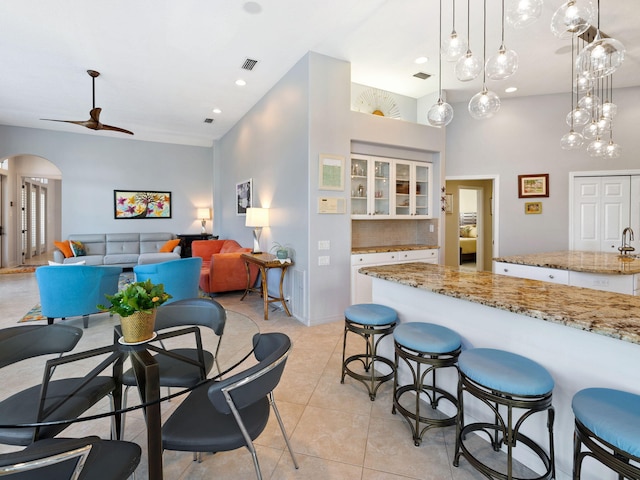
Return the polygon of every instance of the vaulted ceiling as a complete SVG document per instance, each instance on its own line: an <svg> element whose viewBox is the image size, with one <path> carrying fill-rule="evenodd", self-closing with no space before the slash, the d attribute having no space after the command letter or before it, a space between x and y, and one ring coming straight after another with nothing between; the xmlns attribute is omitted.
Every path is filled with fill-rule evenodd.
<svg viewBox="0 0 640 480"><path fill-rule="evenodd" d="M96 106L102 107L101 122L134 131L134 139L208 146L226 133L308 50L351 62L352 81L418 99L438 89L439 0L110 0L106 2L79 0L3 0L0 4L0 124L49 129L97 135L125 137L122 133L89 130L77 125L44 121L40 119L88 120L92 102L91 79L86 72L89 68L102 73L96 80ZM520 69L511 79L487 84L502 97L569 92L571 55L570 40L557 39L548 28L553 12L563 3L559 0L545 0L542 17L534 25L518 30L506 26L505 45L519 53ZM601 0L600 25L602 31L622 42L627 50L625 63L614 76L615 88L640 85L640 3L636 0ZM452 63L443 62L442 83L450 102L466 101L482 88L481 78L464 84L456 80ZM448 35L453 28L452 5L456 6L455 27L459 35L467 37L467 0L443 0L443 35ZM487 56L500 46L501 1L487 0ZM483 54L483 12L481 0L471 0L470 45L475 54ZM247 59L258 60L252 71L241 68ZM433 75L425 81L412 76L419 71ZM426 64L418 65L413 62L420 55L430 58ZM504 94L506 86L517 86L517 93ZM242 88L234 84L239 77L247 82Z"/></svg>

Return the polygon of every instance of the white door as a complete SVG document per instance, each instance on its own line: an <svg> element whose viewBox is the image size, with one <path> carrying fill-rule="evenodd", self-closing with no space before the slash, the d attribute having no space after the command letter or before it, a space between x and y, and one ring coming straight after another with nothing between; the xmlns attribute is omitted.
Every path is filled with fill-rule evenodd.
<svg viewBox="0 0 640 480"><path fill-rule="evenodd" d="M629 225L630 219L630 176L609 176L605 177L575 177L574 182L573 217L573 250L618 252L623 229Z"/></svg>
<svg viewBox="0 0 640 480"><path fill-rule="evenodd" d="M631 242L631 246L635 248L635 254L640 253L640 176L635 175L631 177L630 211L630 225L634 233L634 241Z"/></svg>

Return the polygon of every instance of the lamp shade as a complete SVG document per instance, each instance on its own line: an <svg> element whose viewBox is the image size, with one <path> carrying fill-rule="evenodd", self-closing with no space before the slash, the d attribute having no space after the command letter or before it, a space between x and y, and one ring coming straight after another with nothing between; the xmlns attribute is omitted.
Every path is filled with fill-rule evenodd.
<svg viewBox="0 0 640 480"><path fill-rule="evenodd" d="M211 215L210 210L209 208L198 208L197 211L197 218L203 220L209 220L211 219Z"/></svg>
<svg viewBox="0 0 640 480"><path fill-rule="evenodd" d="M264 227L269 226L269 210L265 208L250 208L252 207L246 209L246 221L245 226L250 227Z"/></svg>

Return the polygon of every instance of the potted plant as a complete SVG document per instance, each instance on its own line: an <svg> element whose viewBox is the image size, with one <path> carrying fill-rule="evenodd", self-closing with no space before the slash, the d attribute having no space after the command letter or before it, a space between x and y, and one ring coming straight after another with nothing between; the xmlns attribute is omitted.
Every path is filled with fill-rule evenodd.
<svg viewBox="0 0 640 480"><path fill-rule="evenodd" d="M96 306L101 310L120 315L124 343L140 343L153 338L156 312L156 308L170 299L171 295L165 292L163 284L154 284L149 280L142 282L135 282L128 285L122 290L113 295L104 295L112 304L108 307L101 305Z"/></svg>
<svg viewBox="0 0 640 480"><path fill-rule="evenodd" d="M286 259L290 257L290 251L289 247L283 245L277 242L274 242L272 247L270 251L275 253L276 257L281 260Z"/></svg>

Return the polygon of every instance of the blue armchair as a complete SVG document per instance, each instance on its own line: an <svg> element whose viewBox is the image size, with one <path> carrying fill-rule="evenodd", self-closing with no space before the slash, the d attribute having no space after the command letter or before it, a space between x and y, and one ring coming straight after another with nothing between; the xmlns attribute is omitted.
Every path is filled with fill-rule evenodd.
<svg viewBox="0 0 640 480"><path fill-rule="evenodd" d="M83 326L87 329L89 315L101 311L97 308L98 304L110 305L105 295L114 295L118 290L118 281L123 268L114 266L63 265L65 266L43 266L36 269L36 275L40 296L42 315L47 317L48 324L52 324L55 318L63 319L76 316L83 316Z"/></svg>
<svg viewBox="0 0 640 480"><path fill-rule="evenodd" d="M197 298L199 293L199 287L198 289L202 260L200 257L192 257L153 264L137 265L133 269L137 281L145 281L148 279L155 284L163 284L166 292L172 296L165 304L189 298Z"/></svg>

